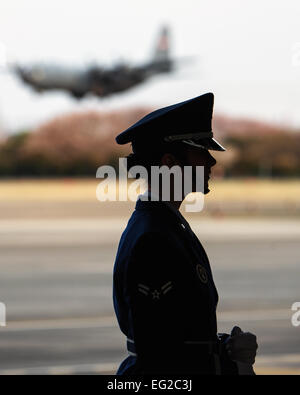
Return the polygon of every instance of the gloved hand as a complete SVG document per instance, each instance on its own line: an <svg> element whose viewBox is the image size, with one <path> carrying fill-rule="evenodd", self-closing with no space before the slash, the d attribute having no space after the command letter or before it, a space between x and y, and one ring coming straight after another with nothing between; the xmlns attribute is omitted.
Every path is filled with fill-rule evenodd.
<svg viewBox="0 0 300 395"><path fill-rule="evenodd" d="M255 335L249 332L243 332L240 327L235 326L231 331L231 335L226 342L226 346L227 352L230 358L235 361L243 363L249 365L253 365L255 361L256 351L258 347Z"/></svg>

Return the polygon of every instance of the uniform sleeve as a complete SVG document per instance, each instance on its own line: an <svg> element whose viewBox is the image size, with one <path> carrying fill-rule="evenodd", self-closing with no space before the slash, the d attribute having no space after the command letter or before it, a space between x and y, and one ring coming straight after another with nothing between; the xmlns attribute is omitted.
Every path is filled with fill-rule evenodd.
<svg viewBox="0 0 300 395"><path fill-rule="evenodd" d="M183 343L182 316L182 277L180 280L180 265L184 264L180 251L164 236L157 234L149 234L142 237L133 250L128 267L127 290L129 304L136 352L140 362L147 373L174 373L182 369L182 352L181 348Z"/></svg>

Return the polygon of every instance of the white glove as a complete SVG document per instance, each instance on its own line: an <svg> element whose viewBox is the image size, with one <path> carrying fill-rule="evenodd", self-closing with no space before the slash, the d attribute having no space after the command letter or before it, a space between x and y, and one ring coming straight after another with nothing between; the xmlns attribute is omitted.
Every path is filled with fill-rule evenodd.
<svg viewBox="0 0 300 395"><path fill-rule="evenodd" d="M233 360L237 362L240 375L241 374L254 374L252 366L255 362L256 351L258 347L255 335L249 332L244 332L238 327L236 326L232 329L230 338L226 342L226 347L229 357Z"/></svg>

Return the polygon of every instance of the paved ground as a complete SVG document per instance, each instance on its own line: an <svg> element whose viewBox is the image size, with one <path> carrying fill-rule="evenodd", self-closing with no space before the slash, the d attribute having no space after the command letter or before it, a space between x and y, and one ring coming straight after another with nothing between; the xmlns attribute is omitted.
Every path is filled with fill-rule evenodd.
<svg viewBox="0 0 300 395"><path fill-rule="evenodd" d="M0 221L0 301L5 303L7 308L7 326L0 329L0 373L48 373L101 373L114 372L119 362L125 357L124 338L117 327L113 312L111 295L112 265L120 233L127 220L115 218L110 220L70 220ZM260 348L257 360L257 371L271 373L300 372L300 327L293 327L291 323L291 305L296 301L300 301L300 273L299 256L300 222L279 220L273 221L261 220L206 220L192 223L209 254L220 297L219 312L219 331L227 331L236 324L257 334Z"/></svg>

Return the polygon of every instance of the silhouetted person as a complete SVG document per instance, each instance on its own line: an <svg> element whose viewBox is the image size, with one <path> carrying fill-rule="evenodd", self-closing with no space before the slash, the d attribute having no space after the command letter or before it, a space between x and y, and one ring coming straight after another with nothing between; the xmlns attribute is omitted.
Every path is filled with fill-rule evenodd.
<svg viewBox="0 0 300 395"><path fill-rule="evenodd" d="M217 333L216 311L218 296L208 258L202 245L179 210L182 201L188 193L201 191L206 195L209 191L209 177L211 169L217 162L208 150L225 150L213 137L211 126L213 106L213 94L209 93L190 100L152 112L122 133L116 139L119 144L131 143L133 152L128 158L128 168L139 165L147 169L149 175L153 166L178 166L183 170L185 166L192 166L192 172L187 175L182 171L181 176L182 186L179 188L174 177L167 186L161 181L153 187L153 179L148 179L148 188L145 194L139 197L135 209L121 238L114 267L114 305L120 328L127 338L127 347L129 355L120 365L117 374L236 374L243 367L245 373L252 372L257 347L255 335L244 333L236 326L231 335ZM167 202L163 199L164 187L170 190L170 197ZM184 190L183 185L188 181L186 177L190 177L189 189ZM181 199L176 198L177 192L183 192ZM203 173L197 173L197 167L203 167Z"/></svg>

